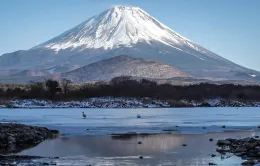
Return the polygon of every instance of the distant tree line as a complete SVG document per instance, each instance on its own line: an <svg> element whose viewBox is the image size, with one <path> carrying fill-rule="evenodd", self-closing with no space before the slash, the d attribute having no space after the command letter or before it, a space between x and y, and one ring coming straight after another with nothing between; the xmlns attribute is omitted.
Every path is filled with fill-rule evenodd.
<svg viewBox="0 0 260 166"><path fill-rule="evenodd" d="M211 98L215 98L219 97L225 99L251 100L260 101L260 86L244 85L224 84L220 85L204 83L193 85L189 85L181 86L183 85L158 84L155 82L146 79L136 80L126 76L118 77L113 79L108 83L105 82L89 83L79 85L75 85L71 83L71 81L65 79L60 82L50 79L43 82L31 82L27 85L0 85L0 99L10 99L17 98L22 99L33 98L40 99L63 100L77 100L84 99L92 97L103 97L107 96L118 97L148 97L156 99L175 100L187 99L188 100L198 100Z"/></svg>

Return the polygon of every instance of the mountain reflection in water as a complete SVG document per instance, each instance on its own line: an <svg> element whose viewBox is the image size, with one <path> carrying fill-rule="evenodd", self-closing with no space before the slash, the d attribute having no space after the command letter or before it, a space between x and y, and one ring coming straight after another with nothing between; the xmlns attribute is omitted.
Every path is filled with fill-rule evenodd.
<svg viewBox="0 0 260 166"><path fill-rule="evenodd" d="M225 159L221 158L221 156L215 152L216 146L216 142L210 142L208 138L220 139L229 136L234 137L243 137L260 134L257 132L231 132L229 133L218 133L195 135L185 135L163 134L129 135L96 137L94 136L86 136L67 138L58 138L54 140L48 140L33 148L24 151L19 154L28 155L33 155L49 157L60 157L59 159L55 159L55 162L62 164L70 162L74 163L78 163L78 165L85 164L100 165L105 162L109 162L113 165L119 165L123 163L126 163L134 165L189 165L207 165L211 162L216 163L219 165L236 165L242 161L236 157L232 157ZM210 154L216 154L217 156L213 158ZM139 159L139 156L144 156L143 160ZM141 145L137 143L141 141ZM183 144L187 144L184 148Z"/></svg>

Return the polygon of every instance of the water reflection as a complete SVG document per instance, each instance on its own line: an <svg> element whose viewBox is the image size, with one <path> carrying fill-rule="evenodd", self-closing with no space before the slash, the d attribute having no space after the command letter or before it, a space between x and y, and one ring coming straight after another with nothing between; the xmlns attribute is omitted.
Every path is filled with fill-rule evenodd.
<svg viewBox="0 0 260 166"><path fill-rule="evenodd" d="M199 135L176 135L168 134L136 135L118 136L92 137L92 136L68 138L58 138L54 140L49 140L42 143L36 147L24 151L19 154L28 155L33 155L51 157L63 157L54 161L61 164L67 165L64 163L73 163L77 165L84 165L88 164L95 165L101 165L108 162L112 165L120 165L120 163L124 165L157 165L196 166L196 165L200 166L207 165L211 162L220 165L237 165L241 163L241 161L238 157L223 158L215 152L216 146L216 142L210 142L208 138L226 138L227 136L235 138L236 137L244 137L253 135L259 135L259 133L253 132L232 132L228 133L218 133ZM217 154L217 156L213 158L210 154ZM139 156L144 156L143 160L139 159ZM140 140L143 144L137 144ZM187 143L186 147L182 146Z"/></svg>
<svg viewBox="0 0 260 166"><path fill-rule="evenodd" d="M54 140L49 140L44 142L38 146L29 150L25 150L22 154L42 156L51 157L62 157L74 155L99 156L105 156L109 157L114 156L130 156L142 154L147 155L160 152L163 152L173 148L182 147L187 137L185 136L178 136L163 134L159 134L155 135L135 135L127 137L108 136L102 137L85 137L63 138L58 138ZM137 144L140 140L143 144Z"/></svg>

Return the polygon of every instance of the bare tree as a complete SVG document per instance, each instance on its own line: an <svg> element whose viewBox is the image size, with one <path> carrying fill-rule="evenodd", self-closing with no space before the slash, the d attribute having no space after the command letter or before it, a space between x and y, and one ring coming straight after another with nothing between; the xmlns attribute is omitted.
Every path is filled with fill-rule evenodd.
<svg viewBox="0 0 260 166"><path fill-rule="evenodd" d="M66 79L62 79L61 84L64 95L67 95L68 91L69 91L69 87L72 82L71 81Z"/></svg>
<svg viewBox="0 0 260 166"><path fill-rule="evenodd" d="M56 94L56 93L61 91L61 89L58 81L50 79L46 80L45 81L45 85L47 90L51 96L49 97L53 98Z"/></svg>
<svg viewBox="0 0 260 166"><path fill-rule="evenodd" d="M35 81L37 82L31 81L30 81L28 85L30 90L30 91L34 92L38 92L43 91L45 90L44 83L43 82L39 82Z"/></svg>

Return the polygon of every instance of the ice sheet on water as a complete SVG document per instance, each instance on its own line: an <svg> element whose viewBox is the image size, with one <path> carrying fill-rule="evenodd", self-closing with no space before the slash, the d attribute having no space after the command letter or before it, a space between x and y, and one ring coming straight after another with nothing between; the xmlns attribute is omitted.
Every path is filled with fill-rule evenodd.
<svg viewBox="0 0 260 166"><path fill-rule="evenodd" d="M141 108L135 109L131 108L127 109L111 109L99 108L91 109L69 108L55 109L49 108L39 109L41 108L33 109L0 109L0 122L5 122L22 123L32 125L46 126L50 128L60 130L65 136L82 135L108 135L114 133L125 133L129 132L146 133L159 133L164 131L169 131L185 133L196 133L219 132L225 130L236 130L243 129L247 130L256 129L259 124L260 113L257 108L236 108L223 107L219 108ZM82 118L83 110L87 116L86 120ZM138 114L142 116L139 120L137 117ZM225 129L220 127L226 125ZM202 128L206 126L206 130Z"/></svg>

